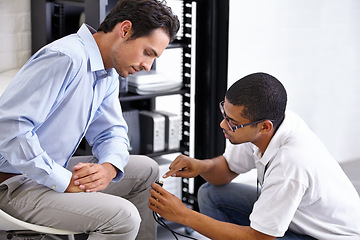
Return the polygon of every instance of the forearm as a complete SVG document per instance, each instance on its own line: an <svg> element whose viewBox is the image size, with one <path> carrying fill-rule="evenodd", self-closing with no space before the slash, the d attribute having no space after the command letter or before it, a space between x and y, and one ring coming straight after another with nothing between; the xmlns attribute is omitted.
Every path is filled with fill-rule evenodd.
<svg viewBox="0 0 360 240"><path fill-rule="evenodd" d="M186 207L179 199L158 185L154 183L151 186L149 201L149 208L156 212L169 221L176 222L189 227L211 239L228 240L234 239L239 240L243 239L250 240L255 239L268 240L272 240L276 238L264 234L255 230L248 226L242 226L216 220Z"/></svg>
<svg viewBox="0 0 360 240"><path fill-rule="evenodd" d="M194 230L207 237L213 240L221 240L225 239L230 240L234 239L239 240L245 239L250 240L254 239L269 240L275 239L275 237L269 236L261 233L253 229L248 226L242 226L225 222L222 222L214 219L195 211L189 209L185 217L180 219L179 223L188 226Z"/></svg>
<svg viewBox="0 0 360 240"><path fill-rule="evenodd" d="M19 173L25 174L28 177L45 186L58 192L65 192L71 177L71 172L58 163L53 160L41 146L36 133L26 134L18 136L5 143L0 145L4 159L2 161L6 160L8 164L3 164L8 166L11 165L10 169L13 169Z"/></svg>
<svg viewBox="0 0 360 240"><path fill-rule="evenodd" d="M226 184L232 181L238 174L235 173L230 170L226 161L224 157L222 155L212 159L202 160L202 171L200 174L201 178L202 177L208 182L215 185L221 185Z"/></svg>
<svg viewBox="0 0 360 240"><path fill-rule="evenodd" d="M129 159L129 152L128 152L126 143L123 142L122 139L116 138L103 142L103 143L99 145L98 144L96 149L97 150L93 149L93 153L96 158L97 158L99 162L97 163L101 164L108 163L110 164L117 169L117 174L114 179L112 180L116 182L121 180L123 176L124 168L127 164Z"/></svg>

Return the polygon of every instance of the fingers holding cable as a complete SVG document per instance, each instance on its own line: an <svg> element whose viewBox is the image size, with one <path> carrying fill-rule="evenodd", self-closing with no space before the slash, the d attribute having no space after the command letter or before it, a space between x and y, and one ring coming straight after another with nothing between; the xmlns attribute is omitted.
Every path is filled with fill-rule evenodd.
<svg viewBox="0 0 360 240"><path fill-rule="evenodd" d="M166 190L156 183L154 183L150 186L152 187L150 190L151 197L149 198L149 202L152 206L159 207L157 206L161 204L159 202L162 200L164 203L166 198L163 195L169 192L166 191Z"/></svg>
<svg viewBox="0 0 360 240"><path fill-rule="evenodd" d="M149 208L164 218L170 221L177 222L181 221L181 217L184 213L183 209L187 209L187 207L183 204L181 200L174 195L167 191L156 183L153 183L151 186L150 192L151 196L149 199Z"/></svg>

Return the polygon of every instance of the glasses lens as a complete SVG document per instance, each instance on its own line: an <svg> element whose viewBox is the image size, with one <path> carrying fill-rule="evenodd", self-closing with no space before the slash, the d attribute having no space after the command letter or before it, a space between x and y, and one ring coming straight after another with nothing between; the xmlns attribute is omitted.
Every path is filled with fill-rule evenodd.
<svg viewBox="0 0 360 240"><path fill-rule="evenodd" d="M231 125L225 113L224 106L223 108L224 102L223 100L221 103L220 101L219 108L220 106L220 110L222 114L222 115L228 126L231 131L234 132L233 126Z"/></svg>

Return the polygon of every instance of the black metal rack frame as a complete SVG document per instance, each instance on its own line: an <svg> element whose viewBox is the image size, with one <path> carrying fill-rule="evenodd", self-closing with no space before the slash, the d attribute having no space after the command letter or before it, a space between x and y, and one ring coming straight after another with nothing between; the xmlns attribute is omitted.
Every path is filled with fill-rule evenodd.
<svg viewBox="0 0 360 240"><path fill-rule="evenodd" d="M194 122L195 150L194 157L197 159L206 159L218 156L223 153L225 146L225 138L219 126L219 124L223 119L218 107L219 102L223 100L227 87L228 55L229 10L229 0L196 0L196 36L195 89L195 124ZM189 180L183 179L183 202L188 203L194 210L198 210L197 197L197 192L199 188L205 181L199 175L194 182L194 193L189 193Z"/></svg>

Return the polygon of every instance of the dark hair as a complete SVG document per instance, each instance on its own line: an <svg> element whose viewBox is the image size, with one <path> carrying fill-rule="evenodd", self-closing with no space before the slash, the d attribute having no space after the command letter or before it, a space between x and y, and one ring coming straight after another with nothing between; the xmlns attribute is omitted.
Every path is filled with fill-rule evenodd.
<svg viewBox="0 0 360 240"><path fill-rule="evenodd" d="M274 128L277 129L284 117L287 101L287 94L285 89L281 82L271 75L264 73L255 73L244 77L236 82L227 90L226 99L232 104L238 106L245 106L241 116L252 121L257 121L265 119L269 120L273 120Z"/></svg>
<svg viewBox="0 0 360 240"><path fill-rule="evenodd" d="M101 24L98 30L106 33L112 31L116 24L128 20L132 22L132 29L133 31L130 39L134 39L145 36L150 35L154 29L163 28L170 38L170 42L174 40L179 29L180 24L177 16L173 14L171 8L166 6L166 1L150 0L119 0L115 6Z"/></svg>

